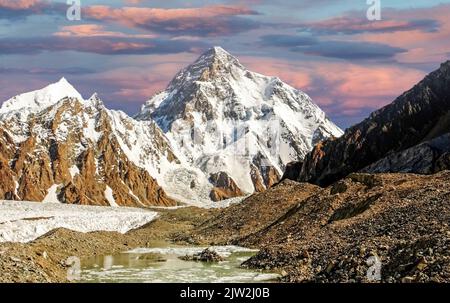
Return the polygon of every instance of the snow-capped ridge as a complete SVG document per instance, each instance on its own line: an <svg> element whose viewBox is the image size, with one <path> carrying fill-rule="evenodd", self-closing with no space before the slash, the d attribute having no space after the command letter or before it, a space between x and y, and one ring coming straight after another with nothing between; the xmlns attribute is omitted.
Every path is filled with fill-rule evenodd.
<svg viewBox="0 0 450 303"><path fill-rule="evenodd" d="M18 95L4 102L0 109L0 115L18 111L23 111L26 113L35 113L55 104L59 101L65 98L75 98L81 101L84 101L82 95L63 77L57 82L49 85L41 89Z"/></svg>
<svg viewBox="0 0 450 303"><path fill-rule="evenodd" d="M219 60L223 62L228 62L226 61L233 62L239 62L239 61L236 57L232 55L227 51L221 47L217 46L211 48L207 51L200 57L198 61L202 61L202 60L207 58L212 59Z"/></svg>

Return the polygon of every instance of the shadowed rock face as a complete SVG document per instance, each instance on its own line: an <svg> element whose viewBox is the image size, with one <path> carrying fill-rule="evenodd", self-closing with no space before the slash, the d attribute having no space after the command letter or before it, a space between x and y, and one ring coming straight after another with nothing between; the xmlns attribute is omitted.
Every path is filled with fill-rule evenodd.
<svg viewBox="0 0 450 303"><path fill-rule="evenodd" d="M391 104L373 113L369 118L347 130L345 134L338 139L332 139L317 145L311 153L306 156L297 180L326 186L352 173L360 170L373 163L390 155L415 146L438 137L450 131L450 61L448 61L409 91L398 98ZM296 171L288 171L287 175L295 175Z"/></svg>
<svg viewBox="0 0 450 303"><path fill-rule="evenodd" d="M286 167L285 172L282 178L282 180L287 180L285 179L293 180L297 180L299 177L303 163L301 162L290 162Z"/></svg>
<svg viewBox="0 0 450 303"><path fill-rule="evenodd" d="M446 134L442 136L397 153L392 154L370 165L362 170L362 172L369 173L375 173L398 172L406 173L431 174L444 170L450 170L450 134Z"/></svg>
<svg viewBox="0 0 450 303"><path fill-rule="evenodd" d="M220 173L211 174L209 180L214 187L210 194L211 199L216 202L227 199L243 196L244 194L239 188L236 184L233 179L228 176L226 172L218 172Z"/></svg>

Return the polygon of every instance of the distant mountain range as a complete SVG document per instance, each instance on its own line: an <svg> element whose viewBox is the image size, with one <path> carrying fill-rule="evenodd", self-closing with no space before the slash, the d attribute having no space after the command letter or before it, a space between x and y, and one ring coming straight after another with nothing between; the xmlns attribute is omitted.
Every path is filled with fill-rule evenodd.
<svg viewBox="0 0 450 303"><path fill-rule="evenodd" d="M288 163L303 159L317 143L331 137L336 138L344 134L307 95L274 77L268 77L246 70L237 59L221 48L216 47L209 50L194 63L177 74L165 91L151 98L133 119L121 111L108 110L96 94L86 101L64 78L40 90L19 95L3 103L0 112L0 199L37 201L112 206L170 206L182 202L203 206L219 201L243 196L266 189L279 181Z"/></svg>

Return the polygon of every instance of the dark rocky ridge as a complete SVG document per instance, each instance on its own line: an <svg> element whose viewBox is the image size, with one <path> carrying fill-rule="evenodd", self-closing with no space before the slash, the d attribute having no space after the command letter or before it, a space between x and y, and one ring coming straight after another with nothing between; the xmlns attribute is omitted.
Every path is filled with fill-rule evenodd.
<svg viewBox="0 0 450 303"><path fill-rule="evenodd" d="M353 172L356 172L385 157L433 139L450 132L450 61L446 61L438 70L433 72L413 88L398 98L391 104L371 114L369 118L347 130L343 136L337 139L331 139L317 145L312 152L307 155L298 173L298 165L287 170L285 176L299 176L295 179L302 182L308 182L322 186L327 186L339 180Z"/></svg>
<svg viewBox="0 0 450 303"><path fill-rule="evenodd" d="M406 173L429 174L435 173L444 170L450 170L450 133L449 133L442 136L397 153L392 154L370 165L362 170L361 172L370 173L376 173L397 172Z"/></svg>

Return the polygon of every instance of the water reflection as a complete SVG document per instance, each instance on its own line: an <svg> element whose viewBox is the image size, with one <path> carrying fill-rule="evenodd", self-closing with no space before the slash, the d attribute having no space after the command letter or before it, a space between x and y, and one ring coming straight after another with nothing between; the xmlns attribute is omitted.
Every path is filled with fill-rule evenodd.
<svg viewBox="0 0 450 303"><path fill-rule="evenodd" d="M167 247L161 248L150 249L140 249L126 253L114 255L99 256L83 260L82 265L82 282L113 282L126 283L130 282L145 283L172 283L221 282L225 283L230 282L265 282L272 281L278 277L278 274L248 270L240 268L240 264L255 254L255 252L242 249L242 251L235 247L222 247L218 249L225 258L225 261L217 263L208 263L185 261L179 259L180 256L186 254L186 251L193 252L203 249L193 247L189 248L183 247Z"/></svg>

